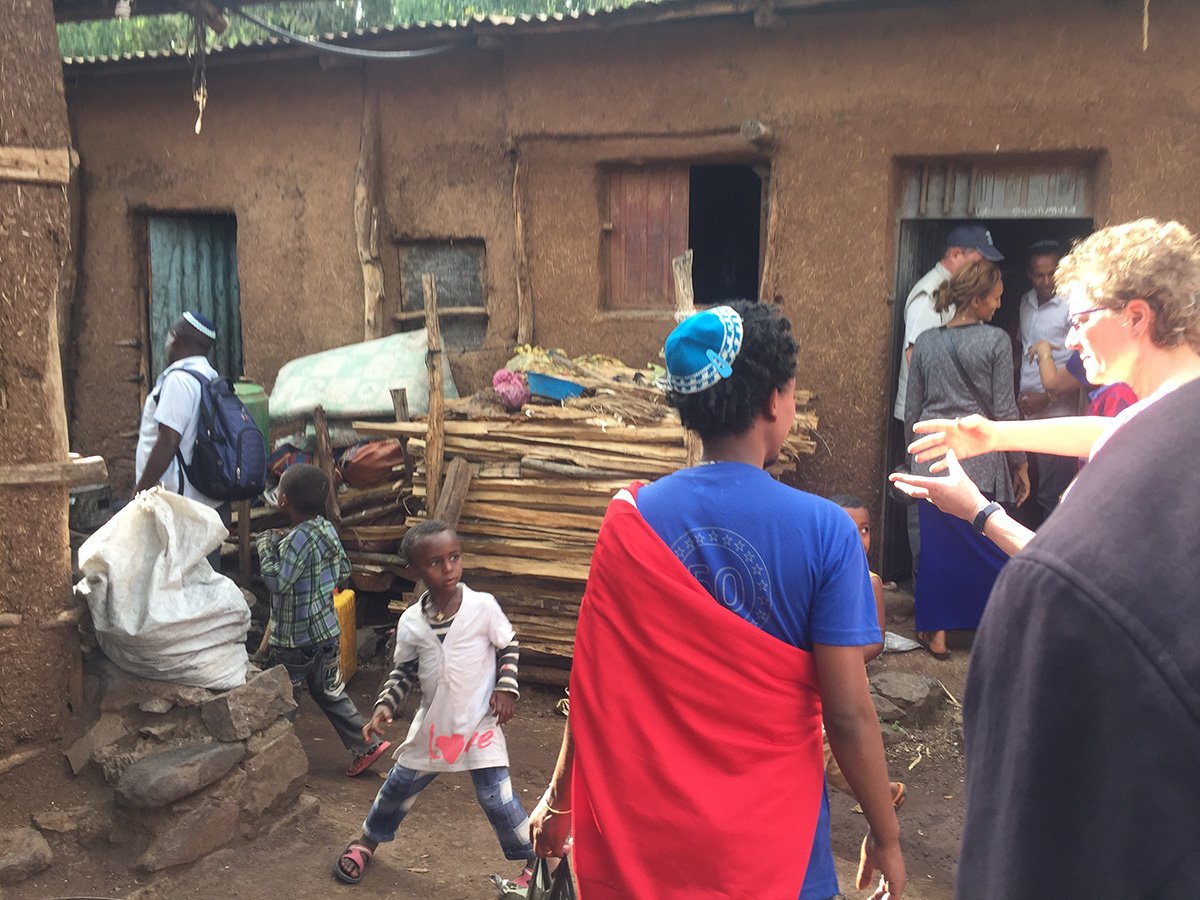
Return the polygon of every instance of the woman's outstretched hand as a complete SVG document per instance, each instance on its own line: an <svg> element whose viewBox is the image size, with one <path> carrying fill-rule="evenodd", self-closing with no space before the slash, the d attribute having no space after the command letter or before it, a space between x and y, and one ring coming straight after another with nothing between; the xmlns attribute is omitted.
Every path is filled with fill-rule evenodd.
<svg viewBox="0 0 1200 900"><path fill-rule="evenodd" d="M942 465L948 474L944 477L921 476L903 473L893 473L888 477L900 490L917 499L930 501L944 512L970 522L988 501L966 474L958 462L956 450L947 448Z"/></svg>
<svg viewBox="0 0 1200 900"><path fill-rule="evenodd" d="M980 415L974 414L966 417L951 419L934 419L915 423L914 432L925 436L914 441L907 449L919 463L936 460L931 467L931 472L947 471L946 455L951 449L959 459L974 457L996 450L994 428L994 422Z"/></svg>

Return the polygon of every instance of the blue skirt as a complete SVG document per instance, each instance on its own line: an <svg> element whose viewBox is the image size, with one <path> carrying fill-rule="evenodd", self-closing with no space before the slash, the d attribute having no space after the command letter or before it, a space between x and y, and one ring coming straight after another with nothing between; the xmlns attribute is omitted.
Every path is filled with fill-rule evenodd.
<svg viewBox="0 0 1200 900"><path fill-rule="evenodd" d="M1009 557L987 538L977 533L971 524L941 511L929 502L920 502L919 509L921 548L915 595L916 629L923 632L951 629L977 629L995 579Z"/></svg>

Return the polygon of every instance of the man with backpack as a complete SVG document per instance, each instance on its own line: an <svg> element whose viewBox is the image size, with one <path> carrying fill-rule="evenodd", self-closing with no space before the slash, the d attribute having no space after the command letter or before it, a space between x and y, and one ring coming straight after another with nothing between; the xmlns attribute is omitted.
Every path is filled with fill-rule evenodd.
<svg viewBox="0 0 1200 900"><path fill-rule="evenodd" d="M148 396L143 409L135 460L135 494L157 485L218 510L224 522L230 521L229 500L253 498L262 490L265 473L265 447L260 433L226 379L221 379L207 358L216 337L216 328L206 316L188 310L170 328L166 343L167 365ZM219 572L219 547L209 559Z"/></svg>

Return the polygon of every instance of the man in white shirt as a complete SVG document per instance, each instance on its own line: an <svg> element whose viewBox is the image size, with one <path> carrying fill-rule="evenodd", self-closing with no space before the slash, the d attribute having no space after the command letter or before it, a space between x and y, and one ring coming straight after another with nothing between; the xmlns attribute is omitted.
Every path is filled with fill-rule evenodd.
<svg viewBox="0 0 1200 900"><path fill-rule="evenodd" d="M1033 346L1042 341L1047 342L1056 368L1062 368L1072 353L1065 345L1069 327L1067 301L1055 292L1054 274L1064 250L1056 241L1048 240L1034 243L1029 250L1027 274L1033 286L1021 299L1019 309L1019 332L1022 348L1018 405L1024 419L1037 419L1075 415L1078 411L1078 389L1052 395L1047 392L1041 380L1038 359L1034 358ZM1036 497L1044 518L1052 512L1077 471L1076 458L1033 453L1036 474Z"/></svg>
<svg viewBox="0 0 1200 900"><path fill-rule="evenodd" d="M164 488L217 509L223 507L223 502L203 495L189 482L185 469L179 465L180 457L186 465L191 463L199 424L200 382L184 369L196 372L210 380L218 375L207 358L217 335L212 322L202 315L188 311L168 331L166 346L168 365L158 378L144 405L135 458L135 493L160 484Z"/></svg>
<svg viewBox="0 0 1200 900"><path fill-rule="evenodd" d="M894 417L903 423L904 419L908 372L914 345L919 336L926 331L943 325L955 314L954 304L940 314L934 308L933 295L937 288L947 281L964 265L982 258L994 262L1000 262L1005 258L995 246L989 230L981 224L967 223L955 226L949 233L944 253L940 261L914 285L905 302L904 315L904 343L899 372L898 389L893 411ZM914 578L920 553L920 540L917 505L908 506L908 531Z"/></svg>

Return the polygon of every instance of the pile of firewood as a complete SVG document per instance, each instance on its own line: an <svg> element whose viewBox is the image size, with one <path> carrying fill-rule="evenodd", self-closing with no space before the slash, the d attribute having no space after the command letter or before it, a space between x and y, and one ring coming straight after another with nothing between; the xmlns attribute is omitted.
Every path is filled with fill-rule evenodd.
<svg viewBox="0 0 1200 900"><path fill-rule="evenodd" d="M471 476L456 524L464 545L464 582L495 595L516 627L524 650L564 659L571 656L576 620L596 536L607 505L616 491L635 481L649 482L698 461L699 443L684 430L659 389L638 380L616 380L573 372L569 378L588 389L588 395L553 405L529 404L511 416L468 400L448 404L443 420L387 423L355 422L361 433L405 438L414 461L413 494L418 503L428 497L426 446L437 441L446 459L461 458L470 464ZM800 456L816 450L810 435L816 424L809 392L797 391L798 418L775 471L793 468ZM374 537L400 537L404 528L374 529L364 527L343 531ZM410 596L392 605L399 612L412 600ZM410 526L424 517L414 515L405 524Z"/></svg>

